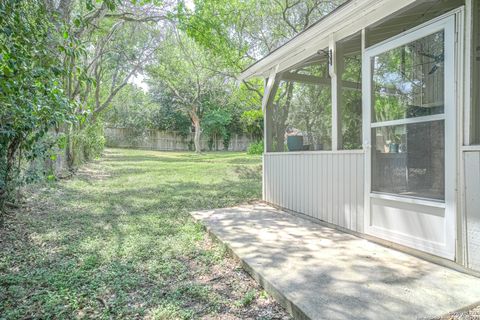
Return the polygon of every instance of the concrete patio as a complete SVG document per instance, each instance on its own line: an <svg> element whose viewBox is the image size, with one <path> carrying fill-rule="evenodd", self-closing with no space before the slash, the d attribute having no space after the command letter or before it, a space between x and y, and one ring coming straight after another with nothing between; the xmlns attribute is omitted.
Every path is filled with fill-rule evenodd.
<svg viewBox="0 0 480 320"><path fill-rule="evenodd" d="M199 221L237 256L250 274L297 318L325 319L431 319L480 302L480 279L415 257L322 225L301 217L278 210L264 204L260 204L196 212L192 212L192 216Z"/></svg>

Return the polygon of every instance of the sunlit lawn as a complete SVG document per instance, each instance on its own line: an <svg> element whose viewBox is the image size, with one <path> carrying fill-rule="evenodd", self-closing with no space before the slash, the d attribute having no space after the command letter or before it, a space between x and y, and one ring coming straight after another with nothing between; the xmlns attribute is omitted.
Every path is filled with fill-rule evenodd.
<svg viewBox="0 0 480 320"><path fill-rule="evenodd" d="M206 318L231 319L284 317L283 311L226 254L224 248L211 242L203 229L190 218L188 211L231 206L257 199L261 196L261 157L237 153L223 153L201 154L109 149L101 160L85 165L74 178L45 185L37 185L27 191L25 207L9 217L9 221L0 238L0 319L43 318L110 318L114 319L151 318L163 319L184 318Z"/></svg>

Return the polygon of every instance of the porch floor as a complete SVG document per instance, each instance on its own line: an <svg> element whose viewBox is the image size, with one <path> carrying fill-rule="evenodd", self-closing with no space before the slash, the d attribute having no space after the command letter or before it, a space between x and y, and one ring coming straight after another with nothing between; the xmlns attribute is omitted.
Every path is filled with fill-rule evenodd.
<svg viewBox="0 0 480 320"><path fill-rule="evenodd" d="M314 222L260 203L252 205L196 212L192 212L192 216L204 224L211 234L227 245L253 277L297 318L326 319L430 319L459 309L480 302L480 279L426 261Z"/></svg>

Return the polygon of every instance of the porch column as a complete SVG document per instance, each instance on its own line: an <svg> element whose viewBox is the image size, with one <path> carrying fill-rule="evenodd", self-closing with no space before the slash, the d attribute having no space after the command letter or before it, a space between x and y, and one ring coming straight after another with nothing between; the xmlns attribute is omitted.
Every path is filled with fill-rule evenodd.
<svg viewBox="0 0 480 320"><path fill-rule="evenodd" d="M271 107L274 97L276 91L278 87L278 79L276 79L277 66L271 70L270 75L266 81L266 85L262 102L262 109L264 116L264 152L272 152L272 141L273 119L273 111Z"/></svg>
<svg viewBox="0 0 480 320"><path fill-rule="evenodd" d="M330 37L329 52L329 72L331 79L331 90L332 122L332 130L331 134L332 138L332 150L335 151L341 149L343 144L342 139L341 116L342 80L342 74L344 66L342 56L342 49L340 44L336 42L335 38L332 34Z"/></svg>

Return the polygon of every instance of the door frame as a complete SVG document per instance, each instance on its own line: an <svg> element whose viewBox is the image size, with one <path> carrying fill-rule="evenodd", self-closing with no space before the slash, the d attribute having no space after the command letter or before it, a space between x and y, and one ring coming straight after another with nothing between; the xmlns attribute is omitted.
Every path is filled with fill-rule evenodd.
<svg viewBox="0 0 480 320"><path fill-rule="evenodd" d="M457 113L462 109L456 106L458 101L457 97L458 87L457 89L458 74L455 70L458 64L457 49L457 14L461 11L457 9L402 33L365 49L362 56L363 136L365 153L364 232L371 235L451 260L455 259L457 228L457 153L458 149L457 142ZM445 202L383 194L372 194L371 189L371 164L372 160L371 149L371 134L372 126L371 119L372 85L372 67L371 58L379 54L445 29L444 38L445 57L444 92L445 106L443 115L427 116L428 120L437 119L444 119L445 131ZM433 245L424 239L418 239L399 236L393 232L390 234L384 230L380 232L371 225L371 201L372 197L400 203L409 206L414 209L420 206L444 209L444 220L443 224L445 239L445 243ZM408 122L413 123L423 120L416 118L398 121L404 124ZM389 124L394 125L396 121L389 121ZM453 82L448 79L455 79Z"/></svg>

